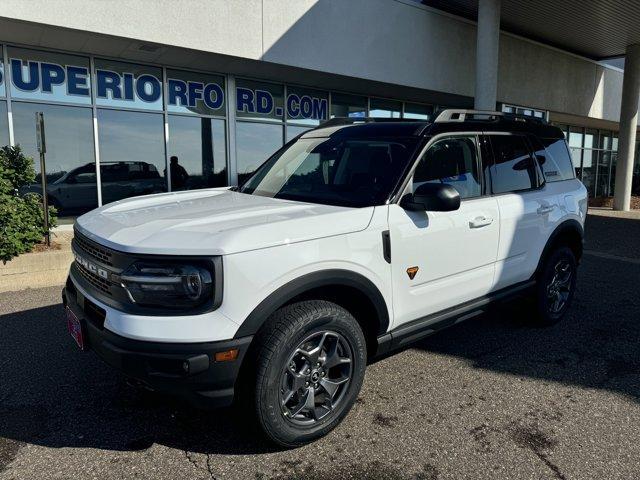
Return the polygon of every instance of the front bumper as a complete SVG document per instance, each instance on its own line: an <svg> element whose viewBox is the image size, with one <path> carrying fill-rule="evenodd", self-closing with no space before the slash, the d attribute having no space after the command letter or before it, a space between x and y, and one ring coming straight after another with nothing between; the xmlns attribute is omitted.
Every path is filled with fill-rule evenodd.
<svg viewBox="0 0 640 480"><path fill-rule="evenodd" d="M85 342L90 349L94 350L103 361L149 389L181 397L198 408L216 408L230 405L234 397L234 387L245 355L252 340L251 336L224 341L191 343L169 343L134 340L115 334L104 327L104 311L75 288L70 278L62 292L63 304L71 309L81 323ZM219 362L215 360L215 353L227 351L235 348L239 350L236 360Z"/></svg>

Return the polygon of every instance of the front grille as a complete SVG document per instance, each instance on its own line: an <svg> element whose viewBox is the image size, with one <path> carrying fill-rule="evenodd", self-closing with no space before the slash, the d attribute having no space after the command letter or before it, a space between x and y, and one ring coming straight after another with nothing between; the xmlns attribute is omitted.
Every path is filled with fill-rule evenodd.
<svg viewBox="0 0 640 480"><path fill-rule="evenodd" d="M112 252L105 248L91 241L76 231L74 233L74 239L79 248L89 257L105 265L112 266Z"/></svg>
<svg viewBox="0 0 640 480"><path fill-rule="evenodd" d="M76 262L77 270L82 276L86 280L93 286L102 292L106 294L111 295L111 290L112 282L99 276L95 274Z"/></svg>

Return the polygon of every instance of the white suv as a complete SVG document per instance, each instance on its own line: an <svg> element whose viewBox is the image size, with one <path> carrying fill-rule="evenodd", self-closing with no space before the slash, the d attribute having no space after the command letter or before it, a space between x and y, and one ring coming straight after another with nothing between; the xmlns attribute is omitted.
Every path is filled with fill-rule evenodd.
<svg viewBox="0 0 640 480"><path fill-rule="evenodd" d="M368 361L484 311L490 302L515 294L528 294L534 301L541 324L553 324L562 318L571 303L582 246L587 200L586 188L576 179L562 131L542 121L490 112L446 110L433 122L368 119L334 119L296 138L270 157L241 188L223 188L143 196L108 204L77 219L73 244L75 257L63 295L69 329L82 349L92 348L102 359L150 389L178 394L199 406L226 406L236 399L250 404L262 429L271 440L288 447L303 444L326 434L345 417L359 393Z"/></svg>

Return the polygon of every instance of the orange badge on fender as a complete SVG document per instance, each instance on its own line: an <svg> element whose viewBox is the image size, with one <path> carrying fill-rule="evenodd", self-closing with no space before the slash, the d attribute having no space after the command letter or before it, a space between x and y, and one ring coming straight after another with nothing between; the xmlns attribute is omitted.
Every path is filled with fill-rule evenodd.
<svg viewBox="0 0 640 480"><path fill-rule="evenodd" d="M411 267L407 268L407 273L411 281L412 280L413 280L417 273L419 269L419 267L415 266L413 267Z"/></svg>

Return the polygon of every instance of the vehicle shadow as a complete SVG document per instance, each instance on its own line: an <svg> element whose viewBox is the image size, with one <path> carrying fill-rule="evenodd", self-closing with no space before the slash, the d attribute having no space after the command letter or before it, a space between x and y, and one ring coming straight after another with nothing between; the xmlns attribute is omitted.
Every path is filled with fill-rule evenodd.
<svg viewBox="0 0 640 480"><path fill-rule="evenodd" d="M531 304L520 299L495 307L488 313L418 342L412 348L466 359L473 368L493 371L515 376L532 378L585 388L606 390L626 395L636 402L640 402L640 292L640 220L589 215L587 221L585 251L578 274L577 288L573 304L565 319L558 325L546 328L536 327Z"/></svg>
<svg viewBox="0 0 640 480"><path fill-rule="evenodd" d="M179 401L129 385L123 376L101 362L93 352L80 352L67 332L62 308L59 304L0 316L0 438L57 448L66 447L85 447L113 450L144 450L156 442L187 452L237 454L254 454L275 451L275 447L263 440L236 410L198 411Z"/></svg>

